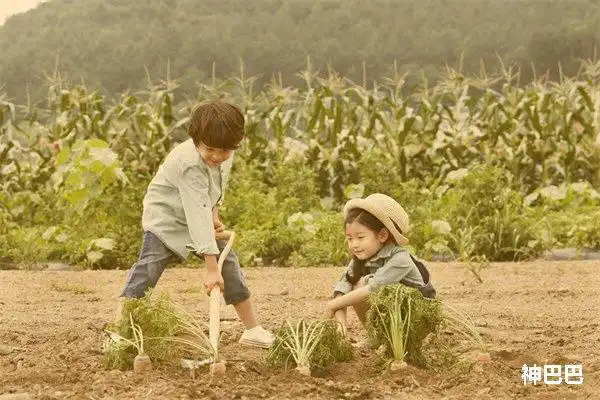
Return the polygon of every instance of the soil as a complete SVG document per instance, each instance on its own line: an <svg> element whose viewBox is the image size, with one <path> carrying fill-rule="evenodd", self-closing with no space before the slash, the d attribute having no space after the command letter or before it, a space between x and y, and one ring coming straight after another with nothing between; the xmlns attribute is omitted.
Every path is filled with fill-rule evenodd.
<svg viewBox="0 0 600 400"><path fill-rule="evenodd" d="M264 350L242 346L236 343L243 329L232 307L222 308L222 350L228 362L225 374L211 382L208 372L199 371L193 379L189 372L177 367L156 367L146 376L134 375L132 371L104 370L100 364L104 325L113 317L117 298L127 271L0 271L0 399L15 393L27 393L33 399L311 399L600 399L600 261L541 262L493 264L481 273L484 282L480 284L463 265L456 263L429 263L440 299L471 316L488 346L489 357L476 355L477 362L462 370L425 370L410 365L395 370L384 366L375 352L360 349L354 361L337 364L329 371L309 378L294 371L272 371L260 363ZM263 268L244 270L253 294L254 305L262 324L274 331L287 319L320 318L332 286L344 268L283 269ZM156 290L168 292L176 303L207 318L209 299L202 291L202 271L191 269L168 269L162 277ZM522 384L521 365L582 364L584 378L583 385ZM365 338L364 332L354 314L349 312L349 336L358 341Z"/></svg>

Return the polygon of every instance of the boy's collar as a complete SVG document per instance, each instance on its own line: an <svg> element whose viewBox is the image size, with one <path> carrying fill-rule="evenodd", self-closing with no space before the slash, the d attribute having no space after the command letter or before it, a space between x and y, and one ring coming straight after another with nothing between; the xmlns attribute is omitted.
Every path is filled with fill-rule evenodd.
<svg viewBox="0 0 600 400"><path fill-rule="evenodd" d="M395 243L386 243L370 260L369 258L368 262L374 262L379 259L382 258L389 258L392 254L392 252L396 245Z"/></svg>

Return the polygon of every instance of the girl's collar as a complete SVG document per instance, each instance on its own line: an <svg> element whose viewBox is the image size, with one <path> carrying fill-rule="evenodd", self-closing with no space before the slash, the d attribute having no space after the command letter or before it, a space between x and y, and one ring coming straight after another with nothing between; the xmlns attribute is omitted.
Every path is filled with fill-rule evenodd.
<svg viewBox="0 0 600 400"><path fill-rule="evenodd" d="M368 260L368 262L373 262L381 258L389 258L392 254L393 249L398 245L395 243L391 242L386 244L375 254L375 255Z"/></svg>

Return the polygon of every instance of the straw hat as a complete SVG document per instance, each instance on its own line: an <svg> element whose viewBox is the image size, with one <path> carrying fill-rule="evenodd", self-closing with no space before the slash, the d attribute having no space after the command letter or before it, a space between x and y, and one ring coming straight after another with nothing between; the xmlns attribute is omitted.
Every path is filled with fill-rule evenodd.
<svg viewBox="0 0 600 400"><path fill-rule="evenodd" d="M357 198L349 200L344 207L343 212L345 218L349 210L356 208L362 209L370 213L382 222L392 235L398 244L403 245L408 243L408 239L404 236L409 230L409 219L408 215L399 203L389 196L379 193L374 193L363 199Z"/></svg>

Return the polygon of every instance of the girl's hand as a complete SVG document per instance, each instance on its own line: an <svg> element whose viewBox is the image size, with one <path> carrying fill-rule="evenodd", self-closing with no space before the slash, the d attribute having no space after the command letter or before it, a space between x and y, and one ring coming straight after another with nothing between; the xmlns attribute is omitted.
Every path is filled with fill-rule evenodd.
<svg viewBox="0 0 600 400"><path fill-rule="evenodd" d="M330 319L334 318L335 312L329 305L328 303L326 307L326 313L325 311L326 317L326 319Z"/></svg>

